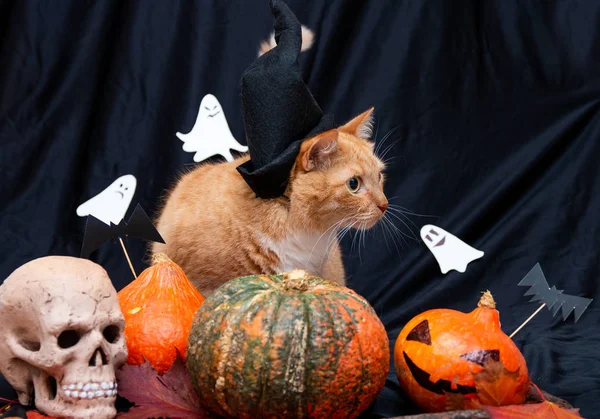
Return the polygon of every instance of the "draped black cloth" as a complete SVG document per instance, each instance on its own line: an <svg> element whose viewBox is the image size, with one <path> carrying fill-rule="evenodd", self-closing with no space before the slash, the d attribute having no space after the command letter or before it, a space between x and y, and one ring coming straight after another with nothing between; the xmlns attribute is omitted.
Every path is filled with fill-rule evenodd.
<svg viewBox="0 0 600 419"><path fill-rule="evenodd" d="M301 55L300 63L306 81L322 109L341 123L374 105L378 143L388 159L386 194L407 213L389 217L405 236L394 237L381 226L363 237L344 236L343 247L350 286L370 301L389 331L391 349L403 325L423 310L444 307L470 312L483 290L490 289L497 301L504 331L510 333L537 308L516 284L539 261L549 282L568 294L595 298L578 323L543 310L514 339L528 361L531 377L540 387L580 408L583 417L593 417L600 409L600 310L598 306L600 294L600 1L443 0L287 0L292 11L317 35L313 47ZM273 21L267 0L123 1L9 1L0 3L0 279L31 259L51 254L79 256L86 219L76 216L75 208L123 174L134 174L139 182L129 212L139 203L153 217L165 189L195 164L174 133L192 130L202 97L211 92L221 103L234 136L245 145L238 83L243 72L256 57L260 42L268 37ZM419 227L433 223L486 253L484 257L470 264L466 272L442 275L435 259L419 237ZM401 391L392 365L386 387L364 417L388 417L416 412ZM119 245L107 243L90 257L108 270L118 290L132 279ZM126 241L136 272L145 269L145 242L133 238ZM4 382L1 397L14 398L13 390Z"/></svg>

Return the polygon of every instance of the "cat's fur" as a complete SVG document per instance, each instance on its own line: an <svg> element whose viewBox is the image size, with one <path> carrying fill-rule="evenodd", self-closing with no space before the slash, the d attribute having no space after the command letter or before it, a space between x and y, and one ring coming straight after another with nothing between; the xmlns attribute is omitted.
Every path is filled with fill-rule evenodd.
<svg viewBox="0 0 600 419"><path fill-rule="evenodd" d="M208 295L223 283L237 276L262 273L273 274L300 268L345 286L345 274L336 234L342 228L351 226L367 229L375 225L383 215L388 203L383 191L383 162L374 155L374 143L370 141L373 109L369 109L343 126L304 141L291 173L285 196L274 199L258 199L235 168L250 157L244 156L233 162L201 165L181 178L169 194L158 218L157 227L167 244L153 243L152 252L164 252L183 268L191 281L204 295ZM360 176L361 187L356 194L351 192L346 183L353 176Z"/></svg>

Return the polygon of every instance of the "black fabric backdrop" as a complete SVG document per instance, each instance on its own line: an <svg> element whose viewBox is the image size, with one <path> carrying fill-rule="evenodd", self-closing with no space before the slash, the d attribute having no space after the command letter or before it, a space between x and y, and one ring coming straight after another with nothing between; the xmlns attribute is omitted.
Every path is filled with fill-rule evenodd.
<svg viewBox="0 0 600 419"><path fill-rule="evenodd" d="M510 333L537 308L516 284L539 261L550 283L570 294L599 299L600 185L600 1L555 1L287 0L301 21L316 32L316 43L300 60L306 79L320 105L340 123L375 105L379 142L391 129L387 193L393 202L414 212L407 227L395 220L407 235L418 237L418 228L427 223L438 225L485 252L485 257L469 265L467 272L442 275L435 259L420 240L408 239L396 248L380 228L369 234L359 251L349 235L343 241L350 286L371 301L389 332L391 348L404 323L421 311L441 307L471 311L482 290L489 289L496 297L504 331ZM77 206L125 173L135 174L139 183L129 212L138 202L153 216L161 193L194 163L174 133L191 130L203 95L213 93L221 102L235 138L245 144L240 107L239 78L272 28L268 0L122 1L22 1L0 2L0 132L1 155L0 279L31 259L51 254L79 255L85 221L74 213ZM588 419L600 412L600 310L596 299L576 325L544 310L514 338L528 361L531 376L543 389L576 405ZM400 392L393 366L386 387L365 417L387 417L416 411ZM91 256L110 273L118 290L132 279L118 245L107 244ZM127 244L137 271L144 270L145 243L131 238ZM2 397L15 397L5 383Z"/></svg>

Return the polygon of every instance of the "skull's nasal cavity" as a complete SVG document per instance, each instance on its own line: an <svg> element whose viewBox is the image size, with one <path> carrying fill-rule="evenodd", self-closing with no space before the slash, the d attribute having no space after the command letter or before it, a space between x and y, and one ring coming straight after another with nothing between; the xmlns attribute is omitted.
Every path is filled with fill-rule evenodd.
<svg viewBox="0 0 600 419"><path fill-rule="evenodd" d="M92 356L89 361L89 366L92 367L96 367L108 364L108 360L107 356L101 348L97 348L94 352Z"/></svg>

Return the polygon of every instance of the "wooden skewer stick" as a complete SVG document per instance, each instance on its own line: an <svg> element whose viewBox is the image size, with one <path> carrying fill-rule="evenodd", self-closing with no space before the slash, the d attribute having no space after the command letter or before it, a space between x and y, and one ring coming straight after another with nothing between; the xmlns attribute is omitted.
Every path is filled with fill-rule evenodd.
<svg viewBox="0 0 600 419"><path fill-rule="evenodd" d="M119 240L124 253L135 280L137 277L137 275L134 269L131 261L127 251L125 247L124 243L121 237L119 237Z"/></svg>
<svg viewBox="0 0 600 419"><path fill-rule="evenodd" d="M535 316L547 305L544 302L536 311L519 326L509 337L511 338L519 331Z"/></svg>

